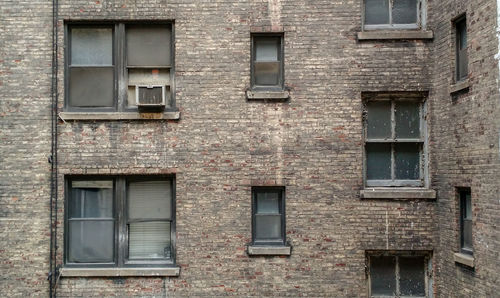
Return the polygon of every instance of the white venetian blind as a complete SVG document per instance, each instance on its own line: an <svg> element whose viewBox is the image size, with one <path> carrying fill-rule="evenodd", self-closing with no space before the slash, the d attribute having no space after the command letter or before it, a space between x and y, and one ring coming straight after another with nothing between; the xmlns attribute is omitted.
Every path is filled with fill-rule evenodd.
<svg viewBox="0 0 500 298"><path fill-rule="evenodd" d="M145 181L143 182L133 182L129 184L128 201L128 215L129 219L171 219L171 188L170 181Z"/></svg>

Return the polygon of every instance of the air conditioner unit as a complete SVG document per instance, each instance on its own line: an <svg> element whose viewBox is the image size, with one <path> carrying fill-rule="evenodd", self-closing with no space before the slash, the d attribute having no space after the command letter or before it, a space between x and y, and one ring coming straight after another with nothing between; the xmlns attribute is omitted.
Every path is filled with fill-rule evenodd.
<svg viewBox="0 0 500 298"><path fill-rule="evenodd" d="M165 98L166 90L165 85L136 85L136 103L139 109L151 110L155 110L164 109L165 105Z"/></svg>

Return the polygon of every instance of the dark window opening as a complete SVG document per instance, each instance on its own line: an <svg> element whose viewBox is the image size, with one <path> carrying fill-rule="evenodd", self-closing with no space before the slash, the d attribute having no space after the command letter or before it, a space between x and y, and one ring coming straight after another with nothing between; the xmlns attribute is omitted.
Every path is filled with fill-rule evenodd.
<svg viewBox="0 0 500 298"><path fill-rule="evenodd" d="M466 19L467 18L463 17L455 21L456 45L456 81L462 81L468 77L468 67L467 44L467 30Z"/></svg>
<svg viewBox="0 0 500 298"><path fill-rule="evenodd" d="M269 34L253 34L252 37L251 85L254 90L260 89L263 90L283 90L284 86L284 66L283 43L283 35Z"/></svg>
<svg viewBox="0 0 500 298"><path fill-rule="evenodd" d="M468 254L473 254L472 229L472 212L471 193L471 189L462 189L459 191L460 203L460 230L461 248L461 252Z"/></svg>
<svg viewBox="0 0 500 298"><path fill-rule="evenodd" d="M258 245L284 245L286 240L285 237L285 207L284 188L280 187L252 187L252 234L253 244Z"/></svg>

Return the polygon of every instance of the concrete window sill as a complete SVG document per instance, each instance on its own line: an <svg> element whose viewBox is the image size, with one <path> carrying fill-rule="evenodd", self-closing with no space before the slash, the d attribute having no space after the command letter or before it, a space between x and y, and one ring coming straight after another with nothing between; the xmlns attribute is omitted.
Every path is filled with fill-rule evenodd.
<svg viewBox="0 0 500 298"><path fill-rule="evenodd" d="M470 87L470 83L468 79L464 79L466 80L460 81L450 86L449 91L450 94L453 94L462 91L464 91Z"/></svg>
<svg viewBox="0 0 500 298"><path fill-rule="evenodd" d="M360 191L360 197L363 199L418 199L431 200L436 198L436 191L431 189L417 188L365 188Z"/></svg>
<svg viewBox="0 0 500 298"><path fill-rule="evenodd" d="M433 31L428 30L422 31L414 30L374 30L372 31L366 31L358 32L357 35L358 40L429 40L433 39Z"/></svg>
<svg viewBox="0 0 500 298"><path fill-rule="evenodd" d="M281 91L260 91L248 90L247 92L246 90L246 95L247 99L252 100L273 100L280 101L285 100L289 98L289 91L285 90Z"/></svg>
<svg viewBox="0 0 500 298"><path fill-rule="evenodd" d="M145 276L143 277L166 276L179 276L180 272L180 267L170 267L166 268L61 268L61 276L66 277L121 277L134 276L138 277Z"/></svg>
<svg viewBox="0 0 500 298"><path fill-rule="evenodd" d="M176 120L180 119L180 112L176 111L174 112L150 113L126 112L63 112L59 113L59 118L64 121L75 120Z"/></svg>
<svg viewBox="0 0 500 298"><path fill-rule="evenodd" d="M474 257L470 255L461 253L455 253L454 256L454 261L461 264L469 267L474 268Z"/></svg>
<svg viewBox="0 0 500 298"><path fill-rule="evenodd" d="M291 247L289 246L263 246L249 245L247 248L248 255L253 256L259 256L259 255L263 256L268 255L268 256L272 255L279 256L279 255L286 256L290 256L291 254Z"/></svg>

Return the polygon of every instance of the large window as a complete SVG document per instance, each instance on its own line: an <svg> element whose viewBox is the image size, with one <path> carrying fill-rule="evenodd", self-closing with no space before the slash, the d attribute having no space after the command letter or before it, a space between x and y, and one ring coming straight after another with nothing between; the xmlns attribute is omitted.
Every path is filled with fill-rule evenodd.
<svg viewBox="0 0 500 298"><path fill-rule="evenodd" d="M284 61L283 34L253 34L252 37L251 85L253 90L283 90L284 86Z"/></svg>
<svg viewBox="0 0 500 298"><path fill-rule="evenodd" d="M120 24L102 25L72 24L67 26L66 69L66 92L65 111L136 111L144 108L174 110L173 88L174 84L173 55L173 37L171 24L154 24L118 23Z"/></svg>
<svg viewBox="0 0 500 298"><path fill-rule="evenodd" d="M364 0L364 29L418 29L422 27L424 18L422 12L425 4L424 0Z"/></svg>
<svg viewBox="0 0 500 298"><path fill-rule="evenodd" d="M458 82L467 79L468 75L468 67L467 44L467 31L466 20L465 15L455 21L454 26L455 24L455 30L456 38L455 42L456 52L456 68L455 74L456 72L455 80Z"/></svg>
<svg viewBox="0 0 500 298"><path fill-rule="evenodd" d="M368 260L370 297L429 297L429 275L430 267L429 256L425 254L406 254L373 254L368 256Z"/></svg>
<svg viewBox="0 0 500 298"><path fill-rule="evenodd" d="M459 189L460 209L460 230L461 248L461 252L468 254L473 254L472 234L472 212L471 193L470 189Z"/></svg>
<svg viewBox="0 0 500 298"><path fill-rule="evenodd" d="M66 184L66 227L65 231L66 245L65 255L66 265L75 266L105 266L164 265L173 264L174 260L175 213L174 184L174 179L166 177L109 177L95 178L80 177L67 179Z"/></svg>
<svg viewBox="0 0 500 298"><path fill-rule="evenodd" d="M285 205L284 188L280 187L252 187L252 241L254 245L285 245Z"/></svg>
<svg viewBox="0 0 500 298"><path fill-rule="evenodd" d="M424 157L425 141L424 133L425 129L424 104L420 98L405 98L397 96L383 96L365 101L365 113L364 117L365 127L365 176L366 186L424 186Z"/></svg>

